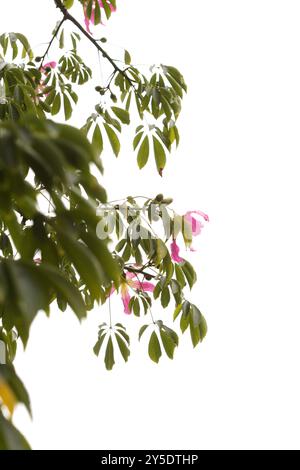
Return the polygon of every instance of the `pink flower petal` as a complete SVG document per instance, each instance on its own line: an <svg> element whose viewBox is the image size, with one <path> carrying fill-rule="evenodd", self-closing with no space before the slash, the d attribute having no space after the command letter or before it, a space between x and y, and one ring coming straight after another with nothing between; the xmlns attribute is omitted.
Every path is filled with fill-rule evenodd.
<svg viewBox="0 0 300 470"><path fill-rule="evenodd" d="M116 10L116 8L110 3L109 2L109 6L112 12L115 12ZM98 0L98 2L100 6L100 7L104 8L103 5L102 1L100 0Z"/></svg>
<svg viewBox="0 0 300 470"><path fill-rule="evenodd" d="M95 22L95 9L92 10L91 18L88 18L87 13L87 7L85 4L84 9L84 19L87 32L92 35L91 29L90 28L90 24L94 24ZM109 3L109 7L112 12L115 12L116 10L116 9L113 5ZM99 6L102 8L104 8L103 3L101 0L98 0ZM103 24L102 22L101 24Z"/></svg>
<svg viewBox="0 0 300 470"><path fill-rule="evenodd" d="M127 272L126 275L126 279L130 280L136 278L137 276L138 275L132 272Z"/></svg>
<svg viewBox="0 0 300 470"><path fill-rule="evenodd" d="M194 214L200 215L204 220L208 222L209 220L209 216L203 212L201 211L190 211L186 213L184 217L187 222L191 225L192 231L192 235L194 236L198 236L201 232L204 227L204 226L200 220L196 219L193 215Z"/></svg>
<svg viewBox="0 0 300 470"><path fill-rule="evenodd" d="M184 217L187 222L191 225L192 233L193 236L198 236L201 232L204 227L204 225L198 220L188 213L184 216Z"/></svg>
<svg viewBox="0 0 300 470"><path fill-rule="evenodd" d="M148 282L142 282L138 280L137 281L133 281L132 286L135 290L136 289L146 292L153 292L155 288L155 287L152 283Z"/></svg>
<svg viewBox="0 0 300 470"><path fill-rule="evenodd" d="M129 304L131 299L131 297L129 293L128 288L125 286L123 286L122 289L122 295L121 293L122 300L124 307L124 312L127 314L131 314L131 312L129 308Z"/></svg>
<svg viewBox="0 0 300 470"><path fill-rule="evenodd" d="M185 214L188 215L196 214L200 215L206 222L209 222L209 216L205 213L202 211L198 210L196 211L190 211Z"/></svg>
<svg viewBox="0 0 300 470"><path fill-rule="evenodd" d="M178 245L177 244L176 240L173 240L172 244L171 242L171 256L174 262L180 263L184 261L184 259L179 256L179 253L180 249Z"/></svg>
<svg viewBox="0 0 300 470"><path fill-rule="evenodd" d="M49 62L43 65L43 69L46 70L44 69L50 68L55 69L57 67L57 63L54 61L50 61L52 62Z"/></svg>
<svg viewBox="0 0 300 470"><path fill-rule="evenodd" d="M117 289L113 286L110 291L109 296L110 297L116 290Z"/></svg>
<svg viewBox="0 0 300 470"><path fill-rule="evenodd" d="M86 12L86 10L84 16L86 17L84 18L86 29L89 34L93 34L92 33L90 29L90 20L87 15Z"/></svg>
<svg viewBox="0 0 300 470"><path fill-rule="evenodd" d="M129 281L129 283L128 283L132 288L140 290L146 292L153 292L155 288L155 287L152 283L148 282L144 282L140 281L140 280L137 273L135 273L127 272L126 277Z"/></svg>
<svg viewBox="0 0 300 470"><path fill-rule="evenodd" d="M155 287L152 283L148 282L142 282L142 289L140 289L146 292L153 292L155 288Z"/></svg>

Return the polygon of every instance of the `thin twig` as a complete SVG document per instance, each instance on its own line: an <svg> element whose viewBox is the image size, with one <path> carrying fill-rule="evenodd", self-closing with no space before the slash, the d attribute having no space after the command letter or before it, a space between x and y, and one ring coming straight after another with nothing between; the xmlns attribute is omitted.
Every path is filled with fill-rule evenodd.
<svg viewBox="0 0 300 470"><path fill-rule="evenodd" d="M67 18L63 17L53 35L43 56L41 57L41 61L40 70L43 66L43 62L44 64L45 59L49 52L52 45L60 30L62 26L66 19Z"/></svg>
<svg viewBox="0 0 300 470"><path fill-rule="evenodd" d="M132 87L135 89L132 80L128 76L115 62L103 48L98 43L84 28L69 12L63 4L61 0L54 0L57 8L62 12L64 16L64 20L68 20L72 22L90 42L95 46L98 51L102 53L103 57L107 59L110 64L111 64L115 71L123 75L130 85Z"/></svg>
<svg viewBox="0 0 300 470"><path fill-rule="evenodd" d="M153 279L157 278L158 272L157 275L154 275L144 271L143 268L135 268L131 266L126 266L125 269L127 271L136 274L141 274L145 276L146 278L150 278Z"/></svg>

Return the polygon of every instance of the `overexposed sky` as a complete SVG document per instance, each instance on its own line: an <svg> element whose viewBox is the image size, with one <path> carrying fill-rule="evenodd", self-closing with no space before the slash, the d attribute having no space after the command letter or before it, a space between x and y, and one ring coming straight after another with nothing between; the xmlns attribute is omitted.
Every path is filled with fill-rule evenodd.
<svg viewBox="0 0 300 470"><path fill-rule="evenodd" d="M49 320L41 314L35 321L27 350L18 354L16 366L31 395L34 419L31 423L24 410L19 409L15 419L35 449L194 449L300 448L299 426L300 418L299 344L300 316L299 286L300 254L299 194L300 54L299 2L290 0L212 0L183 2L179 0L119 0L119 10L107 26L99 27L95 36L108 36L110 50L115 57L126 47L131 53L134 63L163 63L176 65L185 75L189 88L180 122L182 141L179 151L171 156L162 181L151 166L141 172L137 169L129 137L124 134L124 150L117 161L109 152L104 156L105 172L104 183L113 199L132 194L154 195L161 192L174 197L177 210L202 209L210 215L211 221L197 242L197 252L190 257L199 272L199 281L191 297L204 313L209 325L208 338L193 352L188 335L182 340L173 362L164 358L158 367L147 358L146 344L132 340L132 354L128 364L119 363L112 373L105 372L102 361L94 357L92 350L99 324L106 312L99 308L81 326L70 312L62 314L54 310ZM14 15L9 4L1 9L0 30L24 32L41 53L58 16L51 0L14 0ZM92 109L98 96L92 90L86 89L73 122L80 126ZM82 47L84 56L90 58L96 84L100 83L101 75L97 57L86 42ZM114 316L126 322L132 334L137 331L136 318L124 318L119 298L113 300ZM171 324L172 310L163 310L157 305L155 314Z"/></svg>

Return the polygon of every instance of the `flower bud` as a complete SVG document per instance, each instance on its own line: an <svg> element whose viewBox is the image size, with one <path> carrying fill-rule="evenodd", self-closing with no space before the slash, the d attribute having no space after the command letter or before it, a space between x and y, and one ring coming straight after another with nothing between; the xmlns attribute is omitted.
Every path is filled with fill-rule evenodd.
<svg viewBox="0 0 300 470"><path fill-rule="evenodd" d="M164 198L163 194L159 193L161 194L159 194L155 197L155 201L160 202L162 202Z"/></svg>

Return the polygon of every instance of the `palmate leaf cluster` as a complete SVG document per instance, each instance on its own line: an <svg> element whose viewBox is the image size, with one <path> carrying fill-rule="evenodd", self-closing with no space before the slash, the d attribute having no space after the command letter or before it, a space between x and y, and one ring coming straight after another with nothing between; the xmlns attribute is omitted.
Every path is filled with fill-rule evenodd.
<svg viewBox="0 0 300 470"><path fill-rule="evenodd" d="M159 303L162 310L168 308L173 302L173 321L180 317L180 327L183 334L188 328L194 348L203 340L207 332L207 325L204 317L198 308L186 299L186 293L192 289L197 280L197 274L189 261L182 258L182 262L178 263L172 259L169 248L169 242L175 237L182 236L183 241L192 238L192 233L186 230L187 225L183 216L176 214L170 205L173 201L160 194L152 199L146 199L142 205L139 197L129 197L113 205L104 205L101 210L101 217L97 230L101 229L101 233L107 233L116 240L113 256L117 260L122 272L121 283L126 283L126 274L134 273L134 279L138 279L137 286L130 287L131 299L129 303L129 309L132 314L137 317L145 316L150 314L152 322L141 327L140 337L150 325L152 333L150 338L148 351L151 359L158 363L163 349L169 358L173 359L175 349L178 345L179 341L177 334L159 319L153 319L152 309L153 303ZM126 329L121 323L115 328L106 324L101 325L98 338L94 351L98 356L101 349L106 349L104 354L106 366L111 369L114 364L114 346L120 351L126 363L130 352L130 342L127 334L122 339L118 338L122 329L126 334ZM143 288L143 280L151 281L154 289L150 296ZM160 236L155 232L160 228Z"/></svg>
<svg viewBox="0 0 300 470"><path fill-rule="evenodd" d="M183 76L174 66L160 65L141 70L133 64L131 54L125 49L119 61L115 61L103 47L109 46L105 39L95 41L69 14L75 2L53 0L63 13L63 20L55 25L46 54L36 55L26 37L19 33L9 32L0 35L0 340L6 349L6 365L0 365L0 449L29 449L29 444L12 423L13 412L18 403L23 404L31 414L29 397L12 364L20 340L25 346L29 338L31 325L39 310L49 314L53 303L63 312L69 307L81 321L89 311L99 304L100 325L94 353L103 357L106 368L111 371L119 355L127 363L131 352L130 334L109 307L112 295L120 295L126 290L130 291L129 311L135 317L146 316L139 333L139 339L146 342L150 359L158 364L162 354L172 360L180 339L175 330L168 325L164 309L170 309L183 334L188 329L194 347L204 339L207 331L206 321L199 309L186 298L198 278L189 260L174 261L170 248L172 241L178 238L188 247L192 241L192 227L186 227L184 216L177 214L171 206L172 200L161 195L149 198L127 197L115 203L109 203L103 185L101 154L110 149L118 157L122 147L121 133L126 126L132 134L133 146L139 169L145 168L151 156L161 177L169 154L180 139L177 121L180 115L183 97L187 89ZM61 122L68 121L82 95L89 90L95 67L85 62L80 53L80 42L86 39L113 68L105 84L95 88L95 107L83 120L81 129L53 121L54 115ZM96 25L111 18L117 1L79 0L87 17ZM153 285L153 292L147 292L142 286L145 281ZM101 237L98 230L107 227L109 237ZM55 57L51 56L51 47L56 48ZM130 284L131 278L140 284Z"/></svg>
<svg viewBox="0 0 300 470"><path fill-rule="evenodd" d="M176 123L181 111L181 103L186 87L183 77L176 68L163 65L151 68L151 76L147 77L131 64L126 69L126 76L120 72L114 73L114 79L108 89L99 88L99 93L104 94L108 91L114 99L117 95L121 98L119 106L104 107L100 103L96 108L96 112L89 117L84 128L87 134L92 135L93 140L101 141L99 148L100 154L103 150L103 132L107 135L114 153L118 157L120 146L120 134L124 125L129 125L132 117L138 125L135 130L133 141L133 148L137 154L137 160L139 168L144 168L148 162L150 154L154 155L157 170L161 175L167 163L167 156L171 151L174 143L178 146L180 137ZM153 124L149 125L148 119L152 119Z"/></svg>

